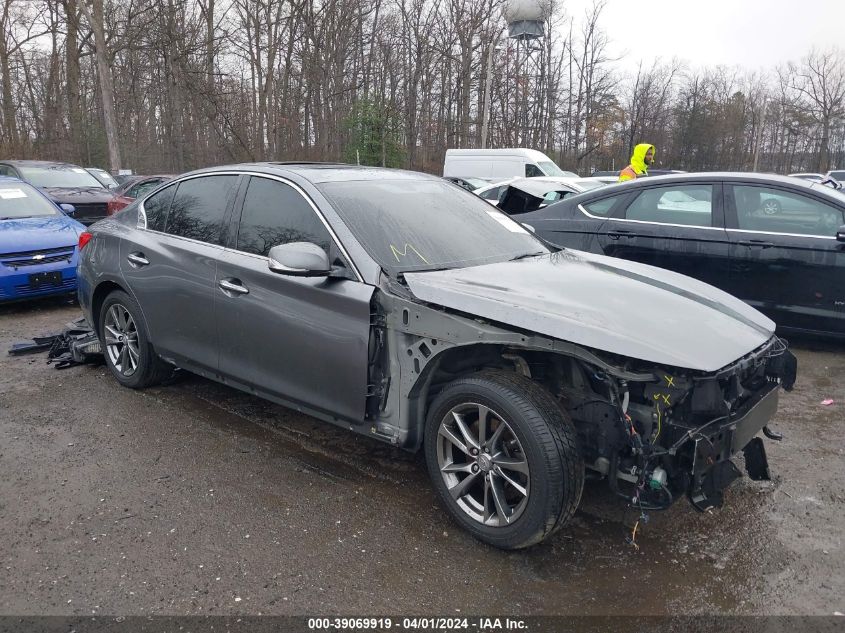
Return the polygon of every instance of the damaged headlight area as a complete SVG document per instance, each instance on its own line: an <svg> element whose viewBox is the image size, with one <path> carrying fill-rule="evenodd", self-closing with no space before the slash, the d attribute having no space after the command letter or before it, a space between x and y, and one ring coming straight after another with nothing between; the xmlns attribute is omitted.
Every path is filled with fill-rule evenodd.
<svg viewBox="0 0 845 633"><path fill-rule="evenodd" d="M766 344L730 365L712 373L643 366L612 372L573 361L563 367L559 393L577 428L585 463L594 471L605 477L614 491L642 509L663 509L685 494L696 509L702 511L721 506L725 488L742 474L730 458L742 450L749 477L756 480L770 479L763 439L756 437L761 430L770 439L780 440L780 436L767 426L777 409L779 386L790 391L796 378L797 362L784 341L773 336Z"/></svg>

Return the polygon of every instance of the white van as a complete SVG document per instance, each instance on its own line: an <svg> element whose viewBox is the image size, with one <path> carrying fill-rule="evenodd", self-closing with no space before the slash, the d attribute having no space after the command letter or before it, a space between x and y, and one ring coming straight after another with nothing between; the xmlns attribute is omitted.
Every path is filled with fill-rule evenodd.
<svg viewBox="0 0 845 633"><path fill-rule="evenodd" d="M496 181L516 177L557 176L570 177L578 177L576 173L563 171L542 152L523 148L512 148L508 149L447 149L443 175L447 177L473 177Z"/></svg>

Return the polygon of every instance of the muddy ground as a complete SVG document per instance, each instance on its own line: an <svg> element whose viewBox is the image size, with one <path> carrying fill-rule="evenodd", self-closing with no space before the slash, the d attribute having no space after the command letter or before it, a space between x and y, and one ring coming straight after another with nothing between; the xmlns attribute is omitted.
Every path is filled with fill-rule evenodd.
<svg viewBox="0 0 845 633"><path fill-rule="evenodd" d="M5 350L15 341L56 331L79 314L77 306L52 301L0 308L0 574L0 613L9 614L515 614L828 614L845 611L845 422L845 346L804 342L793 345L799 360L799 380L793 393L783 394L774 427L785 434L783 443L766 442L775 481L754 483L745 477L730 489L724 510L699 515L685 501L652 516L638 537L639 551L626 543L622 504L600 484L588 484L577 518L548 542L527 551L508 554L480 544L455 527L434 500L422 459L191 375L168 385L138 392L119 387L103 367L82 366L60 371L45 364L45 355L10 357Z"/></svg>

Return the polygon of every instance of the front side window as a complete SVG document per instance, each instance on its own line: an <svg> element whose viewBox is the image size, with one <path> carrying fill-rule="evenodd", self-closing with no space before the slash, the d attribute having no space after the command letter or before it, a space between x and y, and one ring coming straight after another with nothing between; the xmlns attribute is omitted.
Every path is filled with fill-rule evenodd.
<svg viewBox="0 0 845 633"><path fill-rule="evenodd" d="M139 209L139 213L138 224L139 228L144 228L160 232L164 231L167 217L177 186L174 184L155 194L143 202L143 207Z"/></svg>
<svg viewBox="0 0 845 633"><path fill-rule="evenodd" d="M332 203L340 217L371 256L384 269L393 274L447 268L460 268L503 261L527 255L550 251L519 224L475 195L440 181L409 179L327 182L317 186Z"/></svg>
<svg viewBox="0 0 845 633"><path fill-rule="evenodd" d="M712 221L713 185L696 185L674 186L646 189L626 209L625 219L649 222L690 226L711 227Z"/></svg>
<svg viewBox="0 0 845 633"><path fill-rule="evenodd" d="M753 186L733 186L733 192L738 228L743 230L833 237L838 229L843 223L843 212L835 207L807 196L773 188Z"/></svg>
<svg viewBox="0 0 845 633"><path fill-rule="evenodd" d="M0 182L0 220L16 219L59 215L60 211L41 194L30 186L20 182Z"/></svg>
<svg viewBox="0 0 845 633"><path fill-rule="evenodd" d="M546 175L540 169L539 167L531 163L525 163L525 177L540 177Z"/></svg>
<svg viewBox="0 0 845 633"><path fill-rule="evenodd" d="M47 167L19 167L23 178L35 186L45 188L105 188L102 184L86 170L82 168L63 165L58 165Z"/></svg>
<svg viewBox="0 0 845 633"><path fill-rule="evenodd" d="M233 175L215 175L193 178L180 182L171 206L164 229L166 233L212 244L223 245L223 222L230 198L233 194L237 176Z"/></svg>
<svg viewBox="0 0 845 633"><path fill-rule="evenodd" d="M267 256L271 248L278 245L294 242L310 242L316 244L329 253L332 238L325 226L305 198L291 186L274 180L258 177L251 177L243 204L237 240L237 250L264 256Z"/></svg>

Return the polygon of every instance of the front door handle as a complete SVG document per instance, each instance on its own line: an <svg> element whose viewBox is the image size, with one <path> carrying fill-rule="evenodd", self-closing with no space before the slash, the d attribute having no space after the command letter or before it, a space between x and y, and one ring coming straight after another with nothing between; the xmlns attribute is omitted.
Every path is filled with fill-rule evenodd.
<svg viewBox="0 0 845 633"><path fill-rule="evenodd" d="M774 243L769 242L761 240L742 240L738 242L738 244L744 246L762 248L764 249L773 247Z"/></svg>
<svg viewBox="0 0 845 633"><path fill-rule="evenodd" d="M127 259L133 266L138 267L149 265L149 261L142 252L132 252L127 255Z"/></svg>
<svg viewBox="0 0 845 633"><path fill-rule="evenodd" d="M219 281L219 287L225 292L239 295L250 293L247 287L241 284L240 280L230 278Z"/></svg>
<svg viewBox="0 0 845 633"><path fill-rule="evenodd" d="M622 230L611 230L606 234L612 239L617 240L622 237L631 238L633 237L632 231Z"/></svg>

